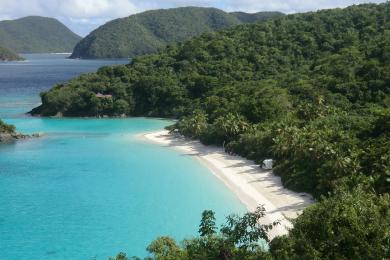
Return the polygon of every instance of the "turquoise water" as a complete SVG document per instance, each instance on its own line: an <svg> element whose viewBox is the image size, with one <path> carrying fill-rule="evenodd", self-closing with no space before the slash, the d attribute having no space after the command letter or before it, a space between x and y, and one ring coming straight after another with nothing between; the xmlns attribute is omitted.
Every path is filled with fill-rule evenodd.
<svg viewBox="0 0 390 260"><path fill-rule="evenodd" d="M134 255L145 256L147 244L160 235L169 235L179 239L196 235L201 213L205 208L215 210L220 223L228 213L245 211L244 207L238 200L225 186L194 158L183 155L172 149L142 141L137 135L146 132L161 129L172 122L163 120L139 118L129 119L50 119L34 118L23 116L22 112L31 109L37 94L50 86L48 81L42 81L38 88L32 87L25 81L19 84L18 72L14 68L15 82L13 91L5 91L0 83L0 115L8 122L16 125L18 130L26 133L45 132L44 137L0 146L0 259L105 259L121 251ZM50 55L43 64L36 60L32 61L50 74L50 69L57 67L50 62ZM63 66L69 60L55 58L53 63ZM25 80L34 83L39 74L32 74ZM84 70L83 61L71 61ZM25 88L23 96L18 94L18 86ZM67 79L63 73L59 73L59 81ZM7 82L8 86L12 86L11 77ZM72 77L76 72L72 68L72 73ZM2 73L0 65L0 82Z"/></svg>

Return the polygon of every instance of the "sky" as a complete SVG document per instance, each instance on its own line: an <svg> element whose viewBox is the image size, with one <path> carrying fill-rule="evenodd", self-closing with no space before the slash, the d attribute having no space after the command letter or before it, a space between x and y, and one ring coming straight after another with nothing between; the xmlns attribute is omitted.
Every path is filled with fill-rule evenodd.
<svg viewBox="0 0 390 260"><path fill-rule="evenodd" d="M345 7L350 5L369 2L374 3L386 2L383 0L280 0L176 0L0 0L0 20L9 20L31 15L37 15L57 18L77 34L84 36L101 25L113 19L127 16L148 10L163 8L170 8L184 6L191 6L214 7L228 11L241 11L248 12L271 11L280 11L286 13L291 13L311 11L328 8Z"/></svg>

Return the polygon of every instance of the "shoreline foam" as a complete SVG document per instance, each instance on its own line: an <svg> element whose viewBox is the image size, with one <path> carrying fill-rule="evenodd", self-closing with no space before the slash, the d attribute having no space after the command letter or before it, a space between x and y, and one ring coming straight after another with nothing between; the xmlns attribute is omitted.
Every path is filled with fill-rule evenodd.
<svg viewBox="0 0 390 260"><path fill-rule="evenodd" d="M267 214L262 223L267 224L271 223L275 221L280 221L280 225L273 228L269 234L270 238L282 235L287 234L292 225L289 220L297 217L302 210L314 202L313 198L309 194L294 192L283 187L280 178L274 175L271 170L263 170L252 161L247 160L241 157L227 154L222 148L211 146L206 146L197 141L171 135L167 130L166 130L141 135L144 139L159 144L179 150L189 156L195 156L202 163L210 169L212 173L226 185L240 200L245 205L249 211L255 210L258 205L264 205Z"/></svg>

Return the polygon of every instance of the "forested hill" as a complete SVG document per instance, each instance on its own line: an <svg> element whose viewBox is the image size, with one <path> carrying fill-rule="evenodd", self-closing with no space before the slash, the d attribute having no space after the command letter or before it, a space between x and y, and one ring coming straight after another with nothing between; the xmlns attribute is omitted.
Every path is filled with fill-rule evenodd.
<svg viewBox="0 0 390 260"><path fill-rule="evenodd" d="M0 61L8 61L19 60L23 60L23 58L8 49L1 46L0 47Z"/></svg>
<svg viewBox="0 0 390 260"><path fill-rule="evenodd" d="M176 46L170 46L160 53L136 58L128 66L105 67L93 74L87 74L55 87L42 95L42 105L31 112L45 116L53 116L59 113L65 116L131 115L182 118L176 126L185 135L218 145L224 144L228 150L259 162L266 158L273 158L275 162L274 172L280 175L285 185L295 190L308 191L317 196L325 194L341 184L353 186L361 182L380 192L390 191L390 30L390 3L353 6L345 9L324 10L314 13L296 14L277 19L250 25L243 25L216 33L208 33Z"/></svg>
<svg viewBox="0 0 390 260"><path fill-rule="evenodd" d="M0 21L0 45L5 47L17 53L33 53L66 52L71 52L78 41L82 38L71 31L67 27L57 20L52 18L33 16L12 20Z"/></svg>
<svg viewBox="0 0 390 260"><path fill-rule="evenodd" d="M230 14L214 8L186 7L181 8L154 10L111 21L92 32L79 43L78 43L73 52L70 58L123 58L134 57L139 55L153 53L171 43L180 42L202 33L216 31L236 25L268 19L274 17L282 16L284 14L277 12L262 12L253 14L237 13Z"/></svg>

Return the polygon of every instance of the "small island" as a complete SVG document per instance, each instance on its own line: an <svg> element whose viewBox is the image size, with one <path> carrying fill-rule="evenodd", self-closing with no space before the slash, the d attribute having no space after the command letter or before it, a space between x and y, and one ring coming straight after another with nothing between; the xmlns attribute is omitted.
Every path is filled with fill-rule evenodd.
<svg viewBox="0 0 390 260"><path fill-rule="evenodd" d="M0 61L16 61L25 60L22 57L8 49L4 47L0 46Z"/></svg>
<svg viewBox="0 0 390 260"><path fill-rule="evenodd" d="M17 132L16 133L16 129L14 125L9 125L5 123L0 119L0 144L3 143L7 143L22 139L25 139L30 137L32 136L22 134ZM38 136L34 134L33 136Z"/></svg>

